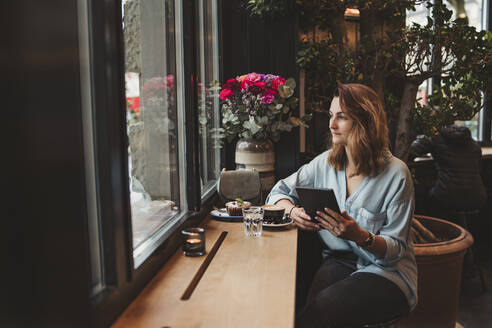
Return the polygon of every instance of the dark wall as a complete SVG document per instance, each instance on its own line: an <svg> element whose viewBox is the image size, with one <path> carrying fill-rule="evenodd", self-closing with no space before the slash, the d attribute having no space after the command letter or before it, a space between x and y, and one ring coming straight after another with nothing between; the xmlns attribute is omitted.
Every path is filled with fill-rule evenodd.
<svg viewBox="0 0 492 328"><path fill-rule="evenodd" d="M241 5L245 1L235 0L223 0L221 4L221 19L222 81L251 72L270 73L282 76L286 78L291 77L295 78L297 83L299 82L297 69L295 61L297 37L297 13L293 13L289 16L263 19L251 18ZM295 171L299 164L299 132L297 127L290 133L283 134L280 141L276 144L276 178L282 178ZM235 169L234 152L235 142L226 146L226 169Z"/></svg>
<svg viewBox="0 0 492 328"><path fill-rule="evenodd" d="M89 276L88 255L86 245L86 226L83 148L80 97L78 49L77 0L62 0L46 2L21 0L1 2L0 9L1 35L0 57L2 61L1 88L3 115L3 131L9 138L2 138L4 163L8 167L3 169L2 200L3 207L2 216L2 249L7 252L2 258L2 274L0 327L68 327L84 326L88 313L88 291L87 284Z"/></svg>

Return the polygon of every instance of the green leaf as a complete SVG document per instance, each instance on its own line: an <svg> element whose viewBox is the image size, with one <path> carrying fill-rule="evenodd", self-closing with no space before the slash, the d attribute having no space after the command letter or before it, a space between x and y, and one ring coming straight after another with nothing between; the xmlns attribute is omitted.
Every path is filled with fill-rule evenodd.
<svg viewBox="0 0 492 328"><path fill-rule="evenodd" d="M288 78L285 82L284 86L286 86L293 90L296 88L296 83L294 79L292 78Z"/></svg>
<svg viewBox="0 0 492 328"><path fill-rule="evenodd" d="M280 85L278 91L279 89L279 93L280 97L284 98L288 98L292 96L294 92L289 86L285 85Z"/></svg>
<svg viewBox="0 0 492 328"><path fill-rule="evenodd" d="M295 125L296 126L302 126L307 128L309 126L306 124L301 120L296 117L291 116L289 119L291 123Z"/></svg>
<svg viewBox="0 0 492 328"><path fill-rule="evenodd" d="M253 116L250 116L250 117L249 121L245 121L243 124L243 127L247 130L251 131L252 136L253 135L257 133L261 128L258 124L257 125Z"/></svg>

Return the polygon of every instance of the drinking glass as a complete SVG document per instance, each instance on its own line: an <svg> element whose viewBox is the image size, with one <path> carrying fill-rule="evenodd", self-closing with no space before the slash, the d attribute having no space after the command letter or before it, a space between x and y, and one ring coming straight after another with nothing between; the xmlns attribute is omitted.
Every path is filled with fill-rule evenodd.
<svg viewBox="0 0 492 328"><path fill-rule="evenodd" d="M259 237L262 235L263 220L264 210L261 206L250 206L252 207L242 209L243 216L244 232L246 236L250 236Z"/></svg>

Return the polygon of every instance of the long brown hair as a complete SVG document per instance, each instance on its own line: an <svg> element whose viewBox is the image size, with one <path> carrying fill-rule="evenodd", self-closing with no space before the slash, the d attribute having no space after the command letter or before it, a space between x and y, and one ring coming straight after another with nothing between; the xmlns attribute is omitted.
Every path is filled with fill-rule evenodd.
<svg viewBox="0 0 492 328"><path fill-rule="evenodd" d="M386 115L381 101L375 91L368 87L360 84L339 84L334 93L334 97L339 97L340 106L354 121L352 128L348 136L347 145L353 158L355 166L355 171L353 175L362 174L366 176L372 176L378 174L384 167L387 161L389 154L389 141ZM337 170L341 170L345 167L347 160L347 156L344 145L333 144L328 160L329 164Z"/></svg>

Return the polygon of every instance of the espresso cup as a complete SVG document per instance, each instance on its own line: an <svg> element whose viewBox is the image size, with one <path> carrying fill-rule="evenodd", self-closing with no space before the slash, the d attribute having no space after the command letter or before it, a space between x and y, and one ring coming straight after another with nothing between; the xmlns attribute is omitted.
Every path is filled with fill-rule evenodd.
<svg viewBox="0 0 492 328"><path fill-rule="evenodd" d="M281 223L285 212L284 208L277 205L265 205L263 206L264 212L264 221L268 223L272 223L277 224Z"/></svg>

